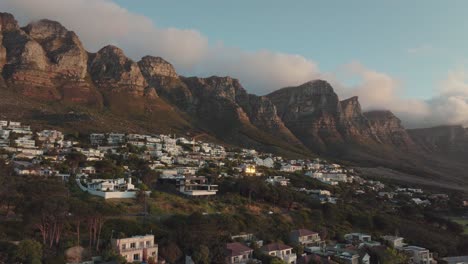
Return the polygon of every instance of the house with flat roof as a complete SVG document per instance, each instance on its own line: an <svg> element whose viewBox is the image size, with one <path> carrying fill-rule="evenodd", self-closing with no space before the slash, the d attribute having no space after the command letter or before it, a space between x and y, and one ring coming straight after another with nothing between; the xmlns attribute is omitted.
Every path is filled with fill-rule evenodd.
<svg viewBox="0 0 468 264"><path fill-rule="evenodd" d="M188 176L184 178L179 180L178 181L178 186L179 192L186 195L193 196L207 196L216 195L218 189L218 185L213 185L208 183L206 177L202 176Z"/></svg>
<svg viewBox="0 0 468 264"><path fill-rule="evenodd" d="M131 263L138 262L147 262L150 257L157 261L158 259L158 245L154 241L154 235L145 235L143 236L134 236L126 238L114 239L111 240L111 243L114 250L125 258L127 262Z"/></svg>
<svg viewBox="0 0 468 264"><path fill-rule="evenodd" d="M422 247L416 246L407 246L400 249L410 257L410 263L425 264L436 264L437 262L433 257L433 253L432 253L427 249Z"/></svg>
<svg viewBox="0 0 468 264"><path fill-rule="evenodd" d="M303 245L304 247L308 247L319 246L323 244L323 242L320 237L318 233L307 229L298 229L290 232L290 239L291 243Z"/></svg>
<svg viewBox="0 0 468 264"><path fill-rule="evenodd" d="M402 237L387 235L381 237L384 242L388 245L394 248L400 248L406 245L404 242L404 238Z"/></svg>

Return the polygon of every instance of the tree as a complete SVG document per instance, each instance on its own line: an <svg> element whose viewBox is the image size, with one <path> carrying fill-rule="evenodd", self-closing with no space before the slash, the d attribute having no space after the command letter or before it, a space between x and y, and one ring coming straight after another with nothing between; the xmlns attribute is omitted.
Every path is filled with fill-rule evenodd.
<svg viewBox="0 0 468 264"><path fill-rule="evenodd" d="M83 163L87 160L86 156L79 152L73 151L66 155L66 160L69 167L74 171L78 168L79 165Z"/></svg>
<svg viewBox="0 0 468 264"><path fill-rule="evenodd" d="M105 261L111 262L115 262L121 264L127 263L126 259L121 255L116 252L115 250L109 249L108 250L104 250L102 253L102 256Z"/></svg>
<svg viewBox="0 0 468 264"><path fill-rule="evenodd" d="M160 254L170 263L175 263L182 257L183 253L178 246L174 242L170 242L167 246L162 248Z"/></svg>
<svg viewBox="0 0 468 264"><path fill-rule="evenodd" d="M286 264L286 262L278 258L273 258L272 260L271 258L270 264Z"/></svg>
<svg viewBox="0 0 468 264"><path fill-rule="evenodd" d="M28 239L29 240L24 240L19 243L17 250L17 258L22 261L26 263L36 264L37 263L41 264L42 254L42 245L38 242L37 241Z"/></svg>
<svg viewBox="0 0 468 264"><path fill-rule="evenodd" d="M76 245L80 246L80 229L81 225L85 220L88 214L89 209L86 203L78 199L74 198L74 199L70 200L70 205L71 221L75 226L75 228L77 236L77 240Z"/></svg>
<svg viewBox="0 0 468 264"><path fill-rule="evenodd" d="M201 245L193 254L192 258L195 263L200 264L209 264L210 262L210 252L208 247L204 245Z"/></svg>

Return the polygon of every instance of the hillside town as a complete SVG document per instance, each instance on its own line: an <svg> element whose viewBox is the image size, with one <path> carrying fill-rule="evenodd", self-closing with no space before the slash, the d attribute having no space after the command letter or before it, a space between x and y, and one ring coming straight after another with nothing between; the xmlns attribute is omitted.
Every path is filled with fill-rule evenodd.
<svg viewBox="0 0 468 264"><path fill-rule="evenodd" d="M260 179L268 186L290 190L322 205L353 204L362 199L373 199L389 204L389 208L402 207L441 208L451 203L449 194L428 191L410 186L384 183L375 179L364 179L353 169L320 158L310 159L287 159L283 157L250 149L236 148L173 135L156 135L113 133L93 133L84 138L73 137L56 130L34 130L30 126L13 121L0 121L0 140L1 156L7 165L11 165L17 177L43 177L56 179L64 184L74 184L83 193L110 201L116 200L120 203L140 197L150 197L154 191L172 191L182 197L206 200L218 196L221 189L219 183L223 181L243 181L247 179ZM225 263L271 263L269 259L277 259L283 261L277 263L332 263L367 264L374 263L378 252L386 252L400 259L401 263L463 263L448 260L457 256L440 256L435 252L416 244L405 242L405 238L396 234L381 234L376 237L357 229L343 235L342 239L331 238L322 230L317 230L312 226L291 226L284 241L266 241L259 234L249 233L232 234L224 246ZM123 257L122 263L171 263L159 254L157 242L153 234L137 234L129 237L110 238L109 242L116 253ZM144 180L138 168L143 163L156 177L150 182ZM104 263L102 257L97 256L90 259L80 259L73 263ZM201 263L192 257L198 251L184 257L186 263ZM309 186L298 184L300 178L315 183ZM351 192L348 196L336 191L339 186ZM115 166L119 160L131 161L122 166ZM273 216L280 212L268 211L267 215ZM111 232L121 233L120 229Z"/></svg>

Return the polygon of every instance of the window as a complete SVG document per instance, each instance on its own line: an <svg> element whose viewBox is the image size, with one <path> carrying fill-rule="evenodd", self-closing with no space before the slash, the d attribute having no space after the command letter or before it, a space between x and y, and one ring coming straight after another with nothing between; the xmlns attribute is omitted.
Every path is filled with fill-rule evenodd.
<svg viewBox="0 0 468 264"><path fill-rule="evenodd" d="M125 250L126 248L126 244L122 244L122 250Z"/></svg>
<svg viewBox="0 0 468 264"><path fill-rule="evenodd" d="M139 260L139 254L134 254L133 256L133 260Z"/></svg>
<svg viewBox="0 0 468 264"><path fill-rule="evenodd" d="M151 241L146 241L146 247L150 247L151 245Z"/></svg>
<svg viewBox="0 0 468 264"><path fill-rule="evenodd" d="M136 243L131 243L130 246L130 248L136 248Z"/></svg>
<svg viewBox="0 0 468 264"><path fill-rule="evenodd" d="M285 255L289 255L290 254L290 250L286 250L288 251L285 251Z"/></svg>
<svg viewBox="0 0 468 264"><path fill-rule="evenodd" d="M270 254L271 256L275 256L277 254L275 252L271 252Z"/></svg>
<svg viewBox="0 0 468 264"><path fill-rule="evenodd" d="M144 246L144 242L140 242L139 244L140 248L143 248Z"/></svg>

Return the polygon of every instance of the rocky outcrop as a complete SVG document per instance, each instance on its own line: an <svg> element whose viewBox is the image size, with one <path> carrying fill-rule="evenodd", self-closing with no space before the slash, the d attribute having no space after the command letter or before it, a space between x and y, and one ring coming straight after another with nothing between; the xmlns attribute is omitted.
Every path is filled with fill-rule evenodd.
<svg viewBox="0 0 468 264"><path fill-rule="evenodd" d="M41 20L28 25L23 29L29 36L40 44L45 52L49 63L49 71L53 76L54 83L62 96L61 100L80 103L85 103L102 106L102 98L92 83L86 80L87 76L87 72L88 54L75 32L69 31L58 22L49 20Z"/></svg>
<svg viewBox="0 0 468 264"><path fill-rule="evenodd" d="M296 87L284 88L267 95L277 107L279 115L289 129L305 144L311 148L321 151L326 151L330 145L351 143L355 145L384 144L394 147L409 149L415 145L397 118L389 112L376 112L363 113L357 96L340 101L330 84L322 80L315 80Z"/></svg>
<svg viewBox="0 0 468 264"><path fill-rule="evenodd" d="M30 24L23 28L20 28L12 15L5 13L0 14L1 27L0 66L2 66L2 74L7 86L22 93L23 95L44 100L61 100L71 102L84 103L99 106L103 103L100 95L89 81L86 81L87 69L87 54L78 38L73 32L69 31L57 22L46 20L42 20Z"/></svg>
<svg viewBox="0 0 468 264"><path fill-rule="evenodd" d="M208 126L214 131L221 133L228 133L242 125L250 123L249 118L239 103L243 104L248 100L248 96L246 92L242 87L238 81L229 77L218 77L214 76L207 78L190 77L182 79L192 94L192 104L190 113Z"/></svg>
<svg viewBox="0 0 468 264"><path fill-rule="evenodd" d="M146 89L148 85L137 64L126 56L122 50L115 46L109 45L99 50L97 53L90 56L89 67L89 71L92 79L99 89L108 95L113 94L121 94L130 95L136 97L143 97Z"/></svg>
<svg viewBox="0 0 468 264"><path fill-rule="evenodd" d="M180 79L174 68L170 63L159 57L145 56L137 63L142 73L148 84L156 89L157 93L183 110L187 111L191 111L192 96L190 91L186 85Z"/></svg>
<svg viewBox="0 0 468 264"><path fill-rule="evenodd" d="M292 133L285 125L278 115L275 105L268 98L263 96L249 95L248 107L246 111L252 124L262 130L267 131L275 136L284 140L290 143L298 144L302 144Z"/></svg>
<svg viewBox="0 0 468 264"><path fill-rule="evenodd" d="M400 148L411 149L415 147L415 145L413 141L401 123L401 120L396 117L392 112L388 111L370 111L363 114L368 119L372 132L375 136L379 143L396 146Z"/></svg>
<svg viewBox="0 0 468 264"><path fill-rule="evenodd" d="M342 111L338 97L334 92L330 84L321 80L308 82L296 87L290 87L281 89L266 96L277 106L278 114L286 125L296 137L309 147L318 150L324 150L327 144L343 142L343 137L339 131L339 127Z"/></svg>
<svg viewBox="0 0 468 264"><path fill-rule="evenodd" d="M149 56L145 56L137 63L140 67L141 71L145 77L145 78L153 80L164 80L164 78L177 78L179 77L174 68L170 63L160 57Z"/></svg>
<svg viewBox="0 0 468 264"><path fill-rule="evenodd" d="M408 132L415 143L422 149L428 152L438 152L446 154L451 154L464 153L465 157L468 152L468 129L461 126L452 125L454 126L441 126L429 128L416 129L412 129L408 130Z"/></svg>
<svg viewBox="0 0 468 264"><path fill-rule="evenodd" d="M277 138L296 145L302 145L299 141L284 124L277 114L276 107L269 99L265 97L248 94L237 79L229 77L220 77L215 76L207 78L199 78L195 77L182 79L190 91L192 98L192 113L200 120L205 120L206 124L218 131L222 133L231 132L237 129L241 126L248 127L253 127Z"/></svg>
<svg viewBox="0 0 468 264"><path fill-rule="evenodd" d="M25 32L42 46L45 51L48 58L51 63L51 71L57 74L73 79L81 80L85 78L87 73L87 65L88 55L81 42L75 33L71 31L69 31L59 23L51 20L42 20L29 24L24 29Z"/></svg>
<svg viewBox="0 0 468 264"><path fill-rule="evenodd" d="M0 13L0 21L2 21L2 44L6 51L6 60L2 72L4 78L9 85L19 90L25 95L45 99L59 99L60 95L54 86L51 75L48 60L44 51L39 43L38 43L23 31L19 27L15 19L10 14Z"/></svg>

